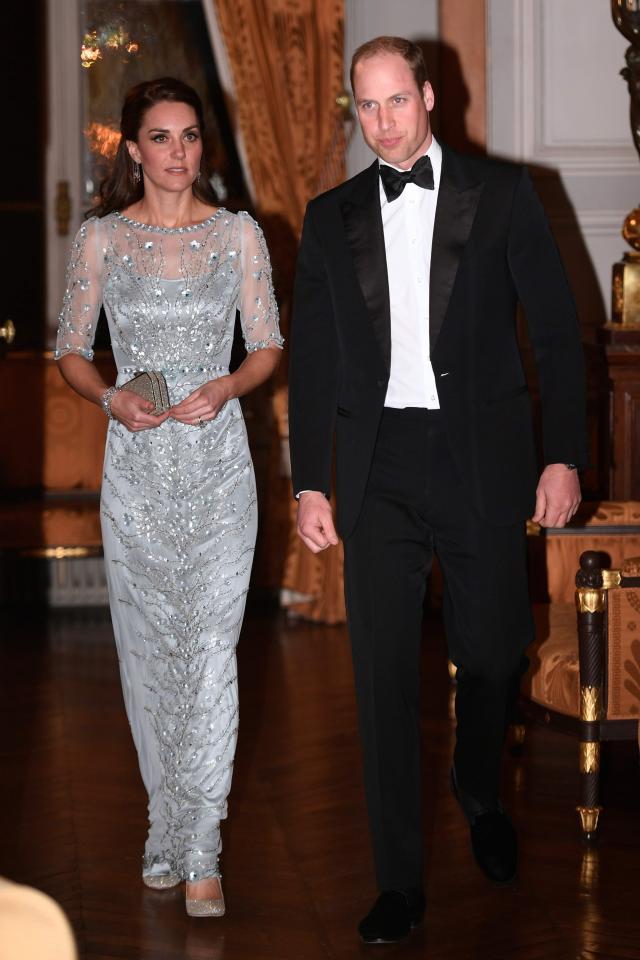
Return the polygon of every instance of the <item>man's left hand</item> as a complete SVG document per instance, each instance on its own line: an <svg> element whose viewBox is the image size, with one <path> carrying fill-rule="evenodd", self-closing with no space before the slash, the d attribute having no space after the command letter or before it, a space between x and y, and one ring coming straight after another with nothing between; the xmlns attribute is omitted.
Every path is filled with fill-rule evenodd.
<svg viewBox="0 0 640 960"><path fill-rule="evenodd" d="M558 463L548 465L541 474L536 493L536 508L532 519L543 527L561 528L571 519L577 510L581 500L580 484L577 470L568 468L563 464Z"/></svg>

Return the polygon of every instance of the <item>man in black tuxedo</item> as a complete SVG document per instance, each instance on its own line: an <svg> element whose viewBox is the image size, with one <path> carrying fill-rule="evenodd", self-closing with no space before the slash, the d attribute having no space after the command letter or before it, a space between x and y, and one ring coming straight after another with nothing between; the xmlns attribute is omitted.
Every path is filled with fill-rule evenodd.
<svg viewBox="0 0 640 960"><path fill-rule="evenodd" d="M577 468L587 464L583 360L576 311L554 241L527 171L521 166L456 153L433 139L428 118L435 100L419 47L400 38L378 38L355 51L351 83L364 138L378 157L369 168L308 204L298 260L291 341L290 432L293 485L299 499L298 532L314 553L338 542L329 501L335 435L338 525L344 544L347 611L352 647L369 819L380 897L358 928L364 942L388 942L405 938L424 913L420 775L419 666L423 596L434 551L438 555L445 578L444 617L451 659L457 666L457 737L451 774L452 788L469 822L473 852L481 868L492 881L506 884L516 877L518 840L499 800L500 763L507 720L533 630L526 579L525 522L531 515L544 526L563 527L580 504ZM516 334L517 301L523 305L538 371L544 434L544 469L538 474L529 400Z"/></svg>

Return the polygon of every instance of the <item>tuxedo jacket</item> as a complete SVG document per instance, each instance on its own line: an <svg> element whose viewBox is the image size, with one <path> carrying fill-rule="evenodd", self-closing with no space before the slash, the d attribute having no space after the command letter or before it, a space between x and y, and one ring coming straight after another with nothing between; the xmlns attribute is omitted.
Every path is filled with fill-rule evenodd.
<svg viewBox="0 0 640 960"><path fill-rule="evenodd" d="M480 514L491 524L512 524L533 514L539 469L534 442L530 400L517 340L516 319L518 301L523 305L537 368L541 403L545 463L587 464L584 367L576 309L552 234L526 168L511 163L463 155L443 146L442 170L435 218L430 269L429 331L431 360L450 449L469 495ZM389 294L377 159L368 169L308 203L297 264L290 348L289 419L293 490L331 491L334 438L339 532L345 539L353 530L361 508L388 384L392 349Z"/></svg>

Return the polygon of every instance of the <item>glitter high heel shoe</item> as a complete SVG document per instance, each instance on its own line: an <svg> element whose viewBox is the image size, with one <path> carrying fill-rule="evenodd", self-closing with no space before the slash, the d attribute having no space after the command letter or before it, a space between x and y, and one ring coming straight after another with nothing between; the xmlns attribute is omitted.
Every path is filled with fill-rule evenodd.
<svg viewBox="0 0 640 960"><path fill-rule="evenodd" d="M162 890L173 888L177 886L181 883L181 879L178 875L170 874L160 874L156 875L148 874L147 875L143 874L142 879L144 884L151 889Z"/></svg>
<svg viewBox="0 0 640 960"><path fill-rule="evenodd" d="M220 890L220 897L214 899L210 898L206 899L191 899L189 896L189 884L187 884L186 891L186 911L189 916L196 917L222 917L225 913L225 903L222 888L221 877L217 877Z"/></svg>

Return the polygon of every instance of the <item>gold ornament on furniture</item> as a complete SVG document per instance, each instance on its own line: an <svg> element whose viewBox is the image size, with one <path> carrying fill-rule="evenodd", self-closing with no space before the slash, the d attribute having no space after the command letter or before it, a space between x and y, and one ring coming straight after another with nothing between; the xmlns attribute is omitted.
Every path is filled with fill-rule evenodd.
<svg viewBox="0 0 640 960"><path fill-rule="evenodd" d="M599 771L600 759L600 744L596 742L580 742L579 749L580 773L583 774L597 773Z"/></svg>
<svg viewBox="0 0 640 960"><path fill-rule="evenodd" d="M583 721L592 722L599 720L601 715L601 692L599 687L589 686L581 686L581 694L580 717Z"/></svg>
<svg viewBox="0 0 640 960"><path fill-rule="evenodd" d="M612 569L611 570L603 569L602 572L602 576L603 588L608 590L609 589L620 586L621 580L621 574L620 570Z"/></svg>
<svg viewBox="0 0 640 960"><path fill-rule="evenodd" d="M600 812L602 811L603 807L589 807L577 806L577 810L580 816L583 833L592 833L596 832Z"/></svg>
<svg viewBox="0 0 640 960"><path fill-rule="evenodd" d="M605 606L606 591L601 588L591 588L581 587L576 590L576 603L579 613L600 613L604 612Z"/></svg>

